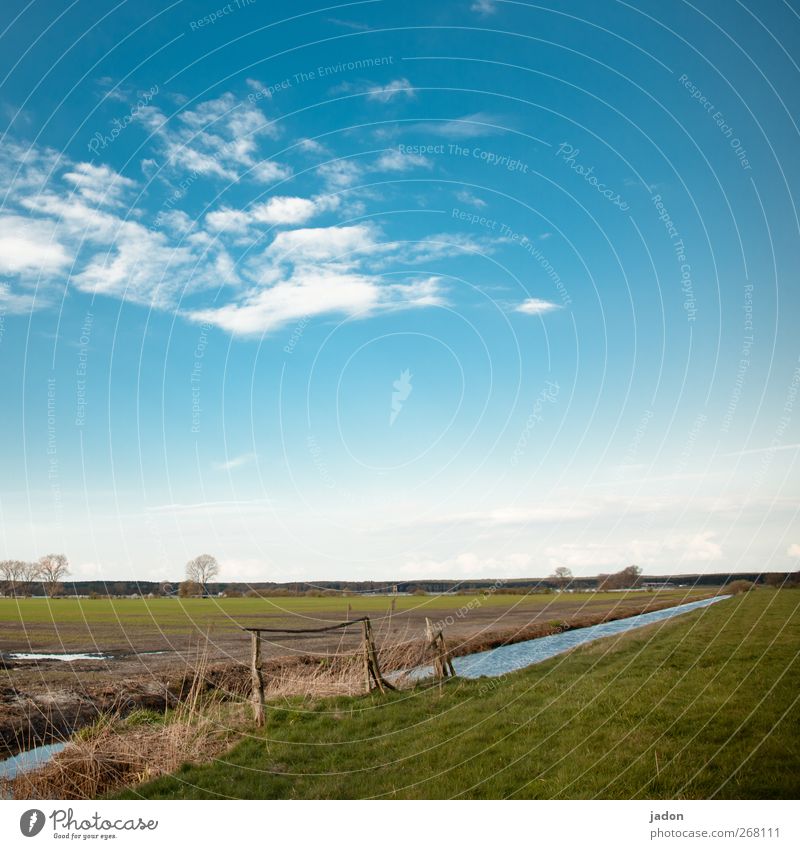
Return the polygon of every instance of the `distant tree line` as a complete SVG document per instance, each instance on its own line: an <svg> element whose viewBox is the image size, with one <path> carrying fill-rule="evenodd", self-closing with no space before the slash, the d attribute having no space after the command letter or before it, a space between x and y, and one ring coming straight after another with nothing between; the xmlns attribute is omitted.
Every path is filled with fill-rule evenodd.
<svg viewBox="0 0 800 849"><path fill-rule="evenodd" d="M70 574L67 557L62 554L48 554L33 562L18 560L8 560L0 561L0 587L5 596L30 596L38 586L47 597L55 597L63 592L63 580Z"/></svg>
<svg viewBox="0 0 800 849"><path fill-rule="evenodd" d="M571 590L578 591L635 589L645 583L670 583L685 586L731 586L734 581L744 581L753 586L764 585L787 588L800 586L800 572L716 574L693 574L644 576L639 566L631 565L615 573L589 577L576 577L568 567L558 566L549 577L540 579L407 580L403 581L235 582L219 582L220 564L211 554L200 554L185 565L185 579L176 586L167 581L65 581L70 573L66 555L49 554L34 562L15 560L0 561L0 593L6 596L57 595L77 595L95 597L139 595L153 597L163 596L200 597L223 595L227 597L328 596L399 593L408 594L439 593L467 594L479 592L513 595Z"/></svg>
<svg viewBox="0 0 800 849"><path fill-rule="evenodd" d="M631 565L616 573L608 575L602 574L598 576L598 590L603 591L637 588L641 580L642 570L638 565Z"/></svg>

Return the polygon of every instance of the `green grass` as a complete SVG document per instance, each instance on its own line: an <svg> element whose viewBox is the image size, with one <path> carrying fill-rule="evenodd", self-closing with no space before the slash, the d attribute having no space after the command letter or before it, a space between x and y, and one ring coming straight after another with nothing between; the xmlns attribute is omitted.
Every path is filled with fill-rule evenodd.
<svg viewBox="0 0 800 849"><path fill-rule="evenodd" d="M273 626L314 627L319 617L345 618L349 604L353 615L386 614L391 603L390 596L364 597L296 597L213 599L192 599L162 598L150 599L0 598L0 628L11 626L10 630L0 630L0 648L10 649L51 640L55 633L66 647L85 643L87 635L95 631L102 636L102 628L122 634L139 632L172 636L221 630L234 631L241 625L245 626L268 620ZM555 615L562 604L585 604L588 610L595 604L635 599L650 600L654 595L610 593L540 594L526 596L495 594L482 595L395 596L396 611L455 611L471 604L483 608L519 608L527 610L552 609ZM710 593L709 588L659 592L658 601L673 600L677 603Z"/></svg>
<svg viewBox="0 0 800 849"><path fill-rule="evenodd" d="M762 589L624 636L600 641L504 678L461 681L383 696L287 703L269 708L267 731L254 728L221 761L203 766L184 765L178 772L127 792L124 798L438 798L442 797L597 798L797 798L800 791L799 690L800 591Z"/></svg>

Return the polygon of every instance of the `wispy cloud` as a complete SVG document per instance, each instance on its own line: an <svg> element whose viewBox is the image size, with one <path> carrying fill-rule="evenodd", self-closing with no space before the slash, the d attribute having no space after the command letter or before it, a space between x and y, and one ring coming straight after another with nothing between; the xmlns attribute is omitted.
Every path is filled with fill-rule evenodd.
<svg viewBox="0 0 800 849"><path fill-rule="evenodd" d="M331 23L356 31L368 31L371 29L368 25L358 22L332 17L327 19Z"/></svg>
<svg viewBox="0 0 800 849"><path fill-rule="evenodd" d="M516 306L513 311L529 315L540 315L560 309L560 305L545 300L534 298L529 298Z"/></svg>
<svg viewBox="0 0 800 849"><path fill-rule="evenodd" d="M259 156L258 149L259 139L263 137L275 138L280 134L277 125L269 120L259 108L247 101L238 100L232 93L225 93L219 98L201 103L192 109L186 109L169 119L155 106L147 106L137 112L136 117L160 144L162 156L170 168L182 173L189 172L230 181L237 180L245 175L262 182L275 182L288 176L291 172L290 167Z"/></svg>
<svg viewBox="0 0 800 849"><path fill-rule="evenodd" d="M478 112L451 119L437 119L404 126L402 132L414 132L446 137L452 140L459 140L494 135L501 131L508 125L508 121L500 116L484 112Z"/></svg>
<svg viewBox="0 0 800 849"><path fill-rule="evenodd" d="M473 193L466 190L460 190L455 195L456 199L461 203L478 208L485 208L487 205L485 201Z"/></svg>
<svg viewBox="0 0 800 849"><path fill-rule="evenodd" d="M414 99L416 94L411 84L407 78L398 78L382 86L375 84L367 88L367 99L377 101L382 103L386 103L393 99L403 97L407 99Z"/></svg>
<svg viewBox="0 0 800 849"><path fill-rule="evenodd" d="M215 470L222 471L228 471L249 465L257 459L256 453L246 453L227 459L228 460L212 463Z"/></svg>
<svg viewBox="0 0 800 849"><path fill-rule="evenodd" d="M425 157L386 150L371 158L330 160L307 174L320 185L316 194L279 193L242 207L217 202L195 219L179 203L191 191L201 203L203 188L219 196L219 179L240 184L244 177L272 179L289 172L288 166L263 158L259 144L278 135L274 126L254 104L228 93L184 109L168 120L153 104L138 111L137 119L150 133L150 147L140 164L148 178L147 193L167 185L170 196L152 215L139 205L143 186L106 165L70 160L51 150L7 143L0 152L0 184L7 198L0 220L0 272L10 278L0 289L4 309L21 312L33 304L55 299L67 280L69 286L93 294L119 298L160 309L176 309L192 321L208 321L235 334L262 334L305 315L373 316L376 312L441 305L446 301L440 276L414 273L413 266L437 261L461 253L488 253L489 242L449 232L404 242L388 237L375 225L311 226L321 215L361 215L375 194L358 187L365 175L433 167ZM402 77L369 89L370 98L382 101L407 94L408 80ZM210 291L218 292L212 306L204 301ZM399 264L409 268L402 277L395 274ZM174 180L181 176L180 191L173 191Z"/></svg>
<svg viewBox="0 0 800 849"><path fill-rule="evenodd" d="M160 505L149 508L148 512L155 514L189 516L195 515L200 516L206 516L210 514L223 515L239 515L245 513L263 513L274 508L271 499L252 499L250 500L237 500L211 501L192 503L173 503Z"/></svg>
<svg viewBox="0 0 800 849"><path fill-rule="evenodd" d="M795 451L800 449L800 443L785 444L787 445L770 446L741 450L739 451L726 453L720 456L727 457L732 457L766 453L771 453L779 451Z"/></svg>
<svg viewBox="0 0 800 849"><path fill-rule="evenodd" d="M431 168L432 164L426 157L416 154L405 154L395 149L383 152L374 165L374 170L379 171L393 171L400 172L410 170L418 167Z"/></svg>

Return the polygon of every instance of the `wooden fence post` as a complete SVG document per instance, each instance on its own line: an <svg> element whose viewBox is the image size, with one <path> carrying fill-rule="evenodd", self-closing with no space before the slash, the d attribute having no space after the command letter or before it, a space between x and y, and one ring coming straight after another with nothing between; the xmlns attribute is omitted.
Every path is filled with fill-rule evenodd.
<svg viewBox="0 0 800 849"><path fill-rule="evenodd" d="M264 683L261 668L261 659L260 655L261 643L260 633L257 631L251 631L251 650L252 696L255 721L258 727L264 726Z"/></svg>
<svg viewBox="0 0 800 849"><path fill-rule="evenodd" d="M365 677L366 691L367 693L371 692L372 687L369 650L369 644L368 619L364 619L362 622L363 646L364 671Z"/></svg>
<svg viewBox="0 0 800 849"><path fill-rule="evenodd" d="M365 662L365 675L368 693L373 689L373 683L383 693L388 689L395 690L396 688L382 677L376 649L374 643L370 621L367 616L363 621L364 652Z"/></svg>
<svg viewBox="0 0 800 849"><path fill-rule="evenodd" d="M426 617L426 637L427 645L434 651L433 662L434 675L440 682L443 678L452 677L456 675L442 630L435 632L430 619Z"/></svg>

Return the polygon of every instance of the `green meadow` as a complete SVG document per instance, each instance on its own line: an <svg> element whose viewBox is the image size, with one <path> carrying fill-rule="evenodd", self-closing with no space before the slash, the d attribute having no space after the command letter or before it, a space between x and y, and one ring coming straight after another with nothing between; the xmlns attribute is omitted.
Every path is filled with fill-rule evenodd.
<svg viewBox="0 0 800 849"><path fill-rule="evenodd" d="M464 595L234 598L94 598L0 598L0 649L25 648L27 643L57 635L65 647L85 642L87 634L156 634L166 636L183 634L227 631L267 621L273 626L314 627L318 620L363 615L386 615L394 602L394 613L415 612L422 616L454 613L461 609L489 611L506 609L535 611L552 610L554 619L564 605L590 610L597 604L611 605L640 598L647 602L653 595L641 593L581 593L514 595L488 592ZM687 589L658 592L658 601L680 602L711 594L713 589Z"/></svg>
<svg viewBox="0 0 800 849"><path fill-rule="evenodd" d="M800 591L759 589L666 622L596 642L527 669L495 679L461 680L391 694L320 700L285 700L269 706L267 728L244 728L240 741L222 759L202 766L186 764L177 772L125 792L124 798L619 798L797 798L800 791L800 657Z"/></svg>

